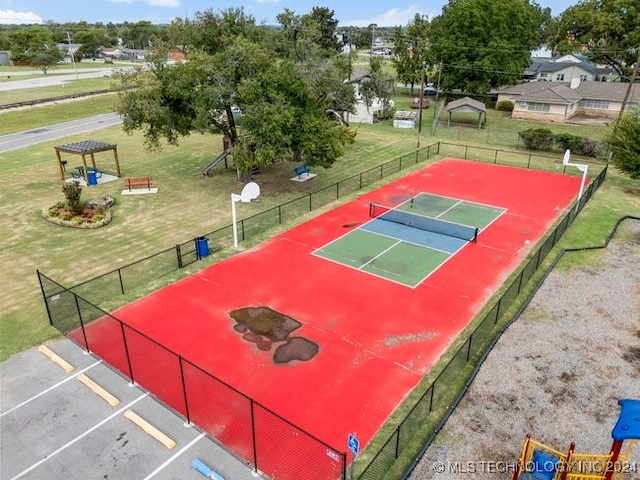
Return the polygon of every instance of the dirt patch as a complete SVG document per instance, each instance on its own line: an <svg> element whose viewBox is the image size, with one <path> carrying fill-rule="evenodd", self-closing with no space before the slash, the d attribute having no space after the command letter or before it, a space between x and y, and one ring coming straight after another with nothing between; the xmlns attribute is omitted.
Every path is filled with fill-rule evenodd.
<svg viewBox="0 0 640 480"><path fill-rule="evenodd" d="M590 266L566 271L557 268L550 274L520 318L508 328L486 360L462 401L409 478L413 480L431 479L444 480L509 479L527 432L535 439L559 451L567 451L571 442L576 443L576 453L608 454L611 444L611 433L619 414L618 398L640 398L640 331L638 327L640 307L640 245L636 240L640 232L640 221L626 220L605 252L595 252ZM640 479L640 447L632 448L629 466L633 468L623 479Z"/></svg>
<svg viewBox="0 0 640 480"><path fill-rule="evenodd" d="M273 359L274 363L279 364L288 363L295 360L302 361L310 360L319 352L319 346L314 342L303 337L290 337L291 333L301 327L301 323L290 317L265 306L259 307L246 307L229 312L229 316L237 322L232 328L237 332L242 334L242 340L255 344L260 351L270 351L276 343L281 343L276 347Z"/></svg>

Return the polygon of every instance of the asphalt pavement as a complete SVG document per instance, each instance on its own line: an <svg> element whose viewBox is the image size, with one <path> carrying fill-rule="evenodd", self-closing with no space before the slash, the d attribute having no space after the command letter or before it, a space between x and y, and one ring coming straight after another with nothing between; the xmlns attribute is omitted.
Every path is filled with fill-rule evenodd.
<svg viewBox="0 0 640 480"><path fill-rule="evenodd" d="M61 138L75 134L88 132L115 125L122 123L121 117L114 113L109 113L86 118L38 128L6 135L0 136L0 153L21 148L35 144Z"/></svg>

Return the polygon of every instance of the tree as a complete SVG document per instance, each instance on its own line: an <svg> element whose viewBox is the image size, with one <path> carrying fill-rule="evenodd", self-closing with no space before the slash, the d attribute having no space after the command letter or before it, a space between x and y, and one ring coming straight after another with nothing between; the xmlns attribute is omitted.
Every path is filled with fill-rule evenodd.
<svg viewBox="0 0 640 480"><path fill-rule="evenodd" d="M34 55L31 59L31 65L38 68L46 75L50 69L54 69L64 56L58 49L54 47L54 48L49 50L45 50Z"/></svg>
<svg viewBox="0 0 640 480"><path fill-rule="evenodd" d="M203 38L193 35L193 29L207 35L208 41L188 47L187 62L170 66L165 65L167 44L157 50L152 59L154 68L132 74L117 74L120 84L118 113L123 116L123 129L128 132L143 130L147 148L160 149L162 140L177 146L180 137L189 135L193 132L209 133L222 132L229 140L239 176L246 180L252 167L271 163L275 158L290 155L311 165L330 166L341 153L344 145L353 139L353 132L337 121L332 111L353 107L353 89L343 83L344 78L334 59L321 57L309 58L305 61L275 59L271 51L242 35L232 38L219 34L220 29L209 29L197 23L181 22L179 31L187 38ZM232 112L235 105L244 111L242 134L238 132ZM216 19L207 15L207 25L218 24Z"/></svg>
<svg viewBox="0 0 640 480"><path fill-rule="evenodd" d="M583 53L594 63L607 65L614 69L621 78L628 78L631 74L632 67L635 63L640 45L640 6L637 0L584 0L562 12L548 43L560 53L568 53L579 52Z"/></svg>
<svg viewBox="0 0 640 480"><path fill-rule="evenodd" d="M492 88L516 82L529 64L531 51L542 44L541 29L549 12L526 0L451 0L444 8L442 14L432 20L431 42L430 46L434 62L443 64L441 85L446 89L460 89L465 92L476 93L486 93Z"/></svg>
<svg viewBox="0 0 640 480"><path fill-rule="evenodd" d="M605 141L611 149L611 163L635 180L640 179L640 141L640 109L637 108L620 116L609 128Z"/></svg>
<svg viewBox="0 0 640 480"><path fill-rule="evenodd" d="M396 69L398 80L403 83L411 85L411 92L413 95L413 89L415 84L420 84L422 75L422 62L431 65L431 55L428 47L429 27L428 17L416 14L412 22L404 29L400 27L395 27L393 35L394 49L395 56L392 61Z"/></svg>

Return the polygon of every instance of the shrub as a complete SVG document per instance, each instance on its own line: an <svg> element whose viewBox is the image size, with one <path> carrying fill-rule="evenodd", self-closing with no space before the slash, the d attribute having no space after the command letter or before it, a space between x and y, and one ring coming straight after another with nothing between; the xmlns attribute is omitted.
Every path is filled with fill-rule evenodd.
<svg viewBox="0 0 640 480"><path fill-rule="evenodd" d="M519 132L519 137L521 138L528 149L544 151L563 152L568 149L576 155L594 157L598 156L603 150L602 144L596 140L565 133L555 134L549 129L543 128L532 129L534 128Z"/></svg>
<svg viewBox="0 0 640 480"><path fill-rule="evenodd" d="M523 140L525 145L528 149L546 151L553 151L554 137L553 133L550 129L542 128L531 128L519 133L519 137Z"/></svg>
<svg viewBox="0 0 640 480"><path fill-rule="evenodd" d="M514 103L508 100L503 100L497 104L497 110L504 112L512 112L514 108Z"/></svg>
<svg viewBox="0 0 640 480"><path fill-rule="evenodd" d="M80 214L83 210L83 206L80 201L82 189L79 182L75 181L70 183L66 183L66 182L62 184L62 190L66 198L69 209L76 214Z"/></svg>

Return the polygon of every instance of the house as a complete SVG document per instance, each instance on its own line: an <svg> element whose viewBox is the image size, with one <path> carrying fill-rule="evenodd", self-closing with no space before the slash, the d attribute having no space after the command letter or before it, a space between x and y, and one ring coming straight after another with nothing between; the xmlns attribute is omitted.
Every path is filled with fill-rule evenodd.
<svg viewBox="0 0 640 480"><path fill-rule="evenodd" d="M575 79L570 83L564 82L536 82L524 83L513 86L503 87L497 90L498 102L509 101L515 103L511 118L518 119L525 119L554 122L565 122L577 115L614 119L620 111L629 83L592 82ZM640 107L640 83L632 84L628 102L628 108Z"/></svg>
<svg viewBox="0 0 640 480"><path fill-rule="evenodd" d="M364 81L370 80L369 73L362 70L357 70L353 72L351 79L345 81L345 83L354 85L356 102L354 106L355 108L355 113L350 113L347 120L350 123L374 123L375 114L381 112L384 108L383 102L379 99L374 99L371 105L367 105L360 91L360 84Z"/></svg>
<svg viewBox="0 0 640 480"><path fill-rule="evenodd" d="M168 61L176 61L180 62L185 60L186 56L182 48L183 47L175 46L171 48L170 48L167 54L167 57Z"/></svg>
<svg viewBox="0 0 640 480"><path fill-rule="evenodd" d="M589 81L604 82L611 81L614 73L613 69L606 67L595 65L587 60L586 58L576 54L571 54L555 59L544 57L532 57L531 64L525 71L523 76L524 82L539 82L543 81L566 82L570 82L577 78L580 81Z"/></svg>
<svg viewBox="0 0 640 480"><path fill-rule="evenodd" d="M0 50L0 66L10 66L11 64L11 52L9 51Z"/></svg>

